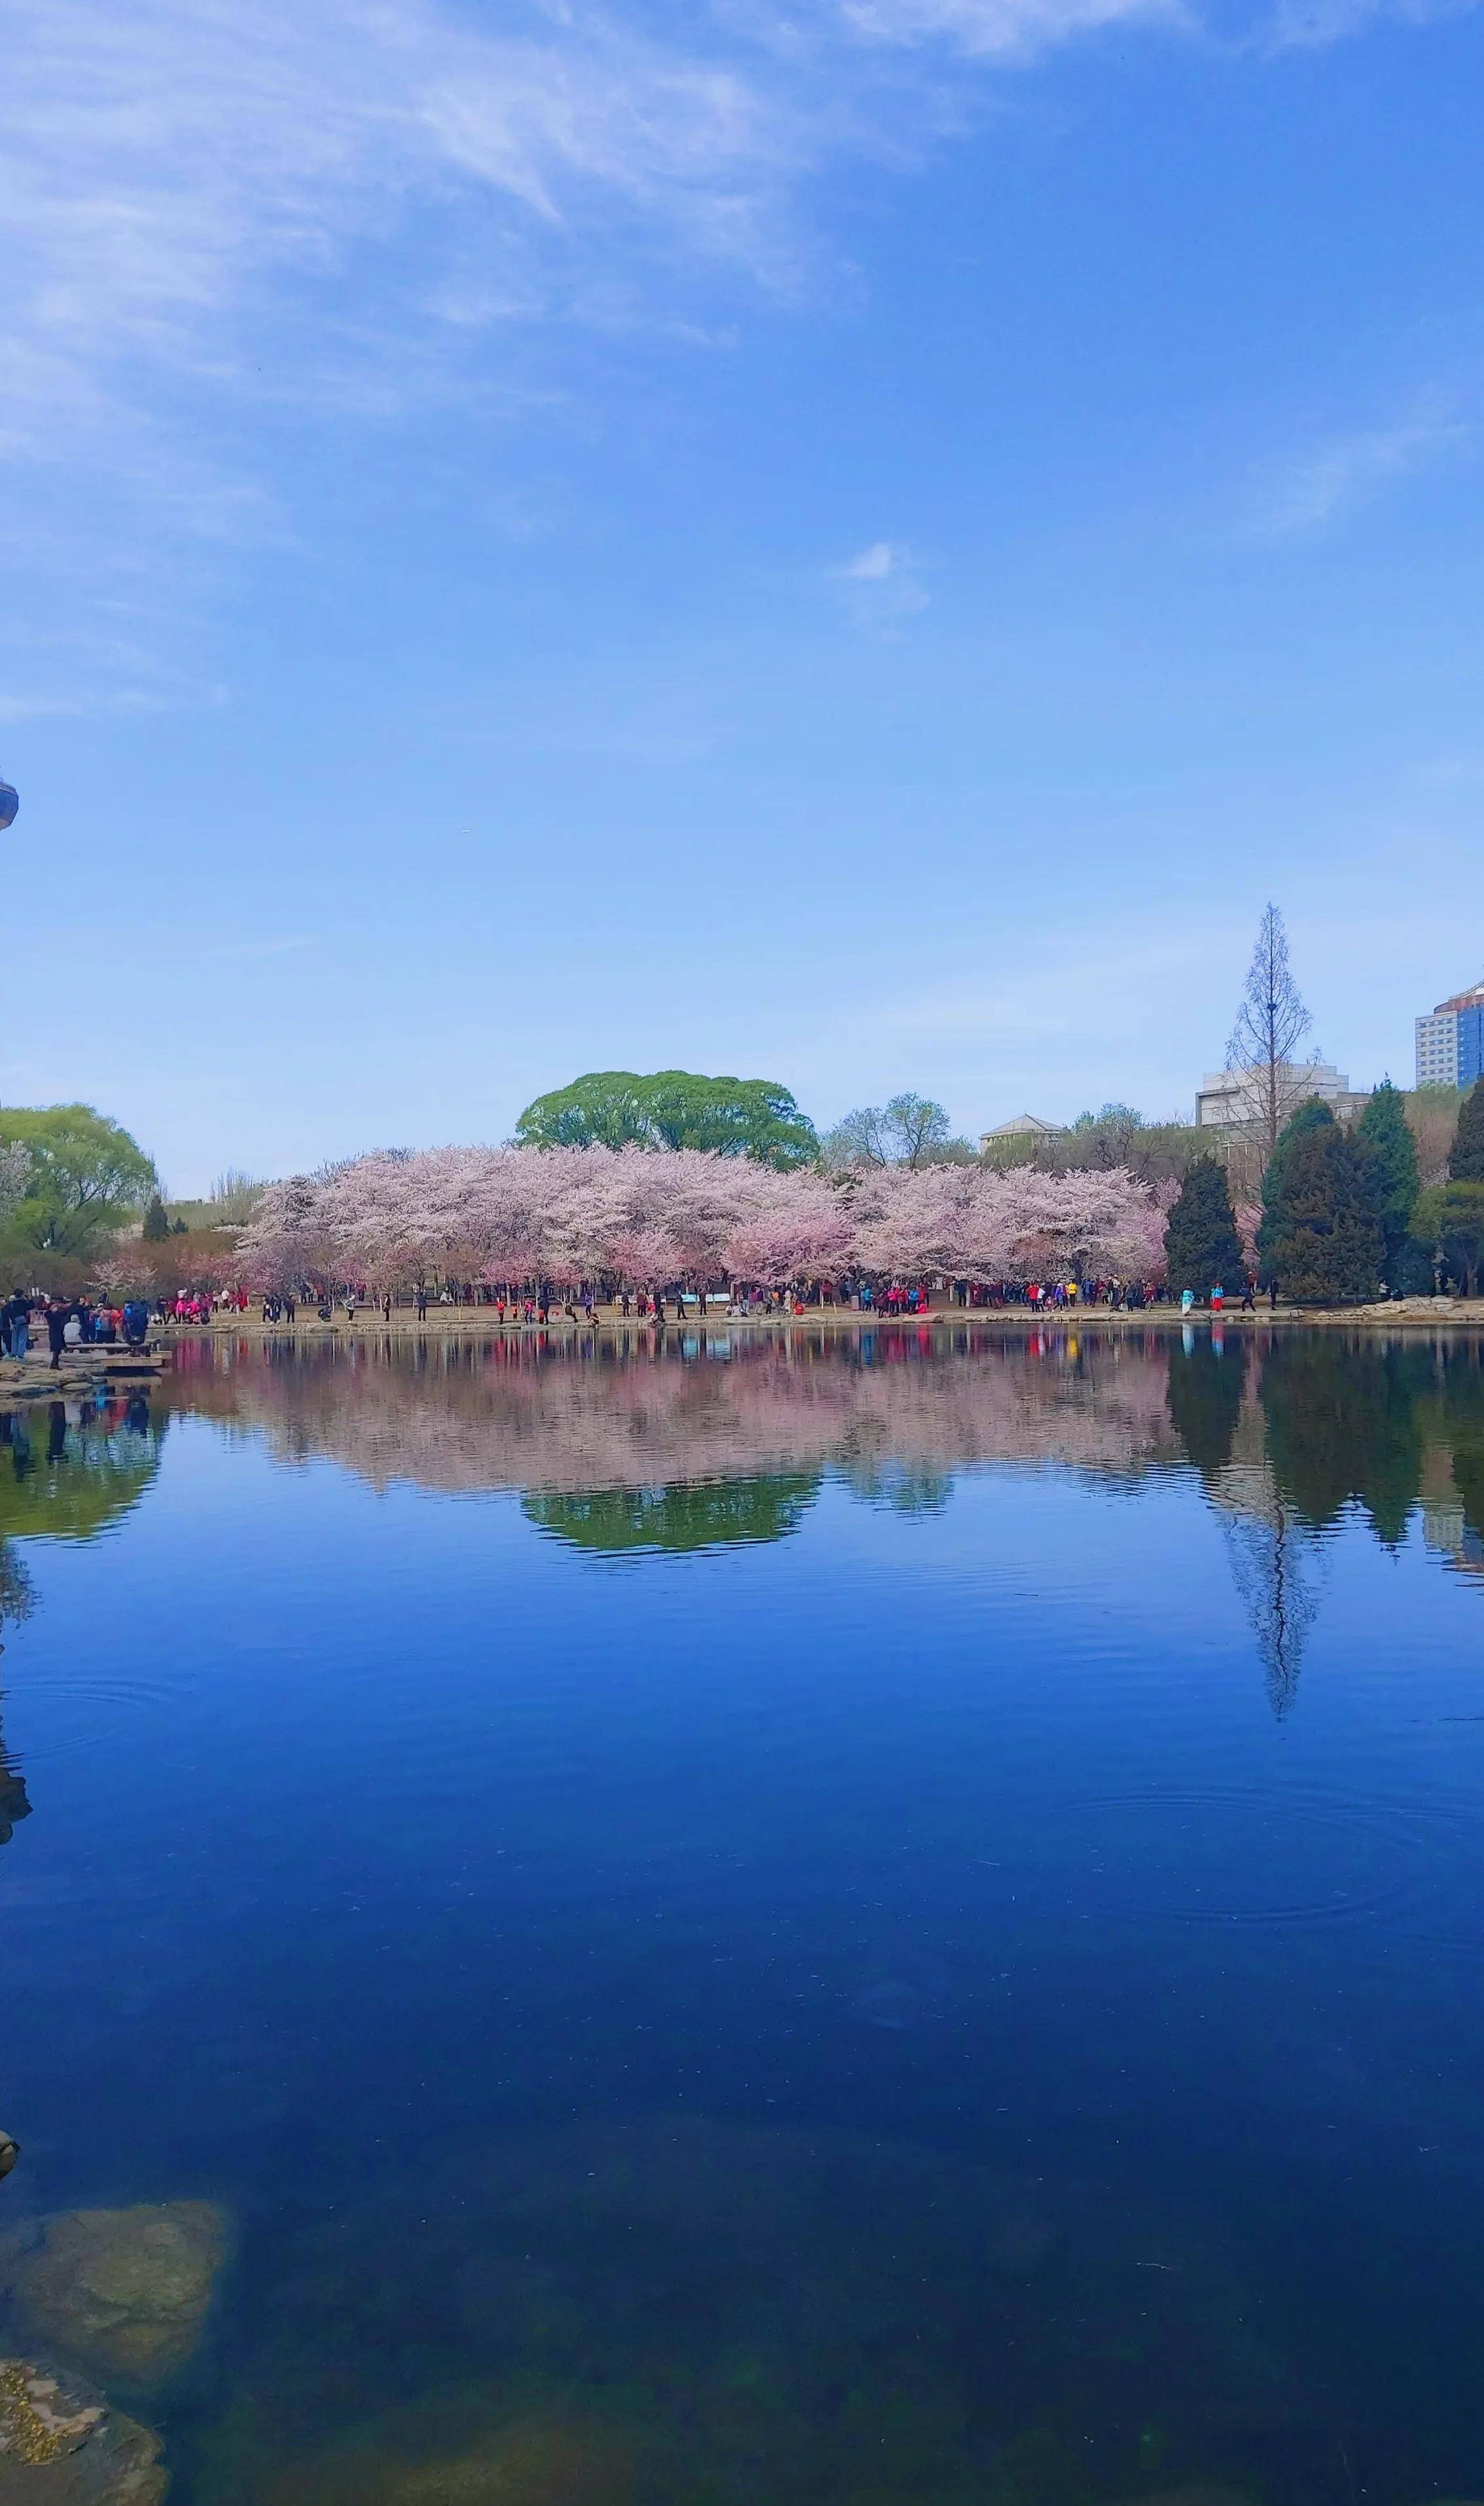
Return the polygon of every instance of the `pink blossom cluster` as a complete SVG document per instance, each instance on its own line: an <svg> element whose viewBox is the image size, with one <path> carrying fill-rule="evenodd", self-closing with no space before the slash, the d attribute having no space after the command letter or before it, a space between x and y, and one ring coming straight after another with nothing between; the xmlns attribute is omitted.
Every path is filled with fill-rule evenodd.
<svg viewBox="0 0 1484 2506"><path fill-rule="evenodd" d="M318 1277L388 1285L437 1277L489 1283L613 1281L650 1289L683 1280L778 1285L860 1273L915 1280L936 1272L982 1282L1084 1275L1152 1278L1163 1272L1165 1212L1148 1189L1122 1170L1049 1174L951 1165L879 1169L833 1179L816 1172L779 1173L745 1160L709 1153L594 1147L539 1149L463 1147L364 1156L320 1178L298 1177L267 1188L236 1250L240 1276L261 1287Z"/></svg>

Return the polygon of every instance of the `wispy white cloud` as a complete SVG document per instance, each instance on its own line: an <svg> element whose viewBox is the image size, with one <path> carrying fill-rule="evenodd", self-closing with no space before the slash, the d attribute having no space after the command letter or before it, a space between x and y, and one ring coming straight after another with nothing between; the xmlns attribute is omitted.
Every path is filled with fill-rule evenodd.
<svg viewBox="0 0 1484 2506"><path fill-rule="evenodd" d="M1262 490L1256 519L1259 531L1278 535L1310 532L1337 519L1394 482L1469 445L1474 430L1451 410L1428 401L1394 422L1337 436L1306 452Z"/></svg>
<svg viewBox="0 0 1484 2506"><path fill-rule="evenodd" d="M1465 13L1472 4L1472 0L1278 0L1262 35L1269 50L1320 49L1353 37L1377 20L1389 18L1420 26L1440 18Z"/></svg>
<svg viewBox="0 0 1484 2506"><path fill-rule="evenodd" d="M945 38L969 54L1016 59L1116 23L1140 18L1178 26L1193 21L1184 0L844 0L845 19L862 39L903 47Z"/></svg>
<svg viewBox="0 0 1484 2506"><path fill-rule="evenodd" d="M126 366L201 387L266 395L378 361L415 390L434 348L417 327L464 331L559 315L604 292L594 274L623 268L623 292L675 293L676 253L775 287L795 285L810 251L795 206L799 183L835 153L896 149L913 120L913 58L923 62L921 134L935 128L944 90L931 57L1024 58L1135 18L1181 25L1199 0L828 0L806 10L786 0L713 0L664 26L611 0L564 0L477 21L441 0L72 0L27 9L11 0L0 98L0 258L6 274L7 383L0 440L101 432L113 419ZM960 76L955 110L973 107Z"/></svg>
<svg viewBox="0 0 1484 2506"><path fill-rule="evenodd" d="M888 542L879 540L869 545L838 570L844 579L856 582L882 582L902 571L903 555Z"/></svg>
<svg viewBox="0 0 1484 2506"><path fill-rule="evenodd" d="M927 607L929 598L918 562L907 548L884 539L866 544L853 557L829 569L833 579L847 589L851 613L857 625L889 629Z"/></svg>
<svg viewBox="0 0 1484 2506"><path fill-rule="evenodd" d="M4 71L0 86L0 296L7 339L0 458L51 483L7 539L11 567L79 571L135 604L144 642L149 602L182 617L199 573L294 527L264 484L261 421L287 409L307 423L383 424L447 401L520 413L561 398L543 351L580 327L605 335L647 324L669 339L725 347L740 290L803 295L818 261L806 203L811 178L842 156L894 158L964 123L991 95L990 73L1127 21L1178 28L1211 0L699 0L687 12L653 12L639 0L509 0L477 13L440 0L3 0ZM1288 490L1289 528L1408 452L1374 444L1335 454ZM861 553L853 587L880 624L926 602L920 572L885 542Z"/></svg>

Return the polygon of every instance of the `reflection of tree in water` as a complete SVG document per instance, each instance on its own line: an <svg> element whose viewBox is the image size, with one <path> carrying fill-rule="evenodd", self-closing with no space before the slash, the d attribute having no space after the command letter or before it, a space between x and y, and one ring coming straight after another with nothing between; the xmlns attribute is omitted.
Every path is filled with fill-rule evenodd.
<svg viewBox="0 0 1484 2506"><path fill-rule="evenodd" d="M1200 1350L1171 1355L1171 1415L1220 1511L1234 1577L1253 1627L1275 1714L1284 1715L1295 1695L1306 1641L1315 1617L1325 1540L1350 1506L1362 1507L1377 1538L1391 1548L1399 1545L1423 1489L1426 1449L1425 1398L1433 1384L1439 1358L1430 1344L1397 1344L1332 1332L1278 1340L1263 1353L1255 1406L1231 1401L1211 1358L1203 1370Z"/></svg>
<svg viewBox="0 0 1484 2506"><path fill-rule="evenodd" d="M1282 1720L1296 1694L1304 1645L1317 1610L1318 1551L1312 1531L1298 1520L1279 1490L1272 1486L1254 1506L1249 1489L1249 1502L1239 1513L1223 1507L1222 1525L1235 1581L1252 1626L1274 1714Z"/></svg>
<svg viewBox="0 0 1484 2506"><path fill-rule="evenodd" d="M1450 1348L1431 1384L1430 1406L1451 1459L1451 1481L1460 1512L1463 1538L1475 1552L1484 1541L1484 1345L1474 1342Z"/></svg>
<svg viewBox="0 0 1484 2506"><path fill-rule="evenodd" d="M945 1513L954 1485L952 1474L923 1466L908 1468L873 1461L864 1461L847 1466L844 1474L854 1496L903 1516L927 1517Z"/></svg>
<svg viewBox="0 0 1484 2506"><path fill-rule="evenodd" d="M155 1422L144 1399L51 1402L43 1418L28 1411L0 1414L0 1537L89 1539L131 1509L157 1472L165 1422Z"/></svg>
<svg viewBox="0 0 1484 2506"><path fill-rule="evenodd" d="M0 1632L29 1616L34 1604L33 1590L24 1564L7 1541L0 1540ZM23 1778L5 1749L3 1730L0 1726L0 1845L10 1842L15 1826L31 1812Z"/></svg>
<svg viewBox="0 0 1484 2506"><path fill-rule="evenodd" d="M523 1498L523 1513L538 1529L579 1548L611 1553L636 1551L699 1552L715 1546L774 1542L794 1532L817 1493L821 1474L814 1472L640 1488L532 1492Z"/></svg>
<svg viewBox="0 0 1484 2506"><path fill-rule="evenodd" d="M1190 1345L1172 1345L1167 1398L1171 1421L1190 1461L1205 1480L1227 1467L1231 1460L1246 1380L1248 1353L1246 1339L1237 1337L1223 1346L1215 1337L1201 1336Z"/></svg>
<svg viewBox="0 0 1484 2506"><path fill-rule="evenodd" d="M1305 1640L1316 1611L1314 1540L1276 1477L1250 1404L1244 1411L1249 1382L1246 1339L1188 1334L1169 1350L1168 1412L1186 1457L1198 1472L1218 1514L1236 1586L1253 1629L1274 1712L1282 1718L1295 1694Z"/></svg>
<svg viewBox="0 0 1484 2506"><path fill-rule="evenodd" d="M90 1539L134 1505L158 1468L163 1426L154 1425L146 1403L137 1397L125 1401L51 1402L41 1417L32 1411L0 1413L0 1632L30 1615L34 1596L27 1569L14 1545L18 1538ZM0 1845L10 1841L15 1825L31 1812L22 1776L6 1751L0 1732Z"/></svg>
<svg viewBox="0 0 1484 2506"><path fill-rule="evenodd" d="M1417 1404L1433 1379L1435 1361L1430 1346L1389 1346L1358 1336L1330 1332L1278 1342L1264 1358L1260 1387L1268 1454L1279 1486L1300 1518L1317 1528L1334 1523L1353 1501L1364 1506L1379 1539L1393 1547L1399 1542L1421 1493L1424 1439Z"/></svg>

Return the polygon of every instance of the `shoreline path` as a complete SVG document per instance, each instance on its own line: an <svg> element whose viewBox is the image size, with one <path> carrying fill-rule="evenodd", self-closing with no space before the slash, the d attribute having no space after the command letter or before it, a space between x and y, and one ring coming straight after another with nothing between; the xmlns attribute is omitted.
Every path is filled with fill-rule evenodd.
<svg viewBox="0 0 1484 2506"><path fill-rule="evenodd" d="M966 1308L939 1303L923 1313L897 1316L840 1306L807 1307L801 1313L736 1315L719 1309L657 1323L650 1317L624 1316L616 1307L598 1307L591 1319L579 1309L575 1322L559 1307L545 1323L507 1316L502 1324L492 1307L431 1304L424 1319L411 1307L393 1307L389 1322L377 1303L358 1304L353 1318L339 1305L327 1323L312 1305L300 1304L294 1322L265 1323L260 1312L217 1315L200 1324L171 1322L151 1328L152 1346L215 1338L276 1340L304 1337L312 1339L547 1337L596 1333L686 1335L738 1332L983 1329L1015 1333L1091 1328L1131 1333L1181 1323L1243 1329L1349 1325L1484 1329L1484 1299L1426 1298L1327 1308L1281 1306L1271 1312L1264 1299L1252 1313L1228 1304L1218 1315L1202 1306L1183 1317L1177 1305L1163 1304L1133 1311L1078 1302L1040 1313L1020 1306Z"/></svg>

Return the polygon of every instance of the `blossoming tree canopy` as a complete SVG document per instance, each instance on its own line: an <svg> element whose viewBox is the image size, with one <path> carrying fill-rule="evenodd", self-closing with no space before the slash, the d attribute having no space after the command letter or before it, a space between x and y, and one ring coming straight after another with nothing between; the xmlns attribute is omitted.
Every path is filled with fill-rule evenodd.
<svg viewBox="0 0 1484 2506"><path fill-rule="evenodd" d="M531 1102L520 1118L515 1138L521 1146L635 1145L675 1150L688 1148L747 1157L785 1170L814 1161L819 1152L814 1125L801 1114L792 1093L778 1083L669 1071L645 1075L620 1071L589 1074Z"/></svg>
<svg viewBox="0 0 1484 2506"><path fill-rule="evenodd" d="M813 1169L784 1171L722 1151L591 1145L546 1149L463 1147L361 1157L318 1178L298 1177L266 1188L237 1247L242 1277L264 1287L318 1278L396 1284L435 1275L492 1284L611 1282L654 1289L680 1282L783 1284L839 1277L848 1271L916 1279L934 1272L982 1282L1084 1275L1153 1278L1162 1274L1165 1212L1155 1192L1121 1171L1049 1173L956 1167L882 1168L843 1186Z"/></svg>

